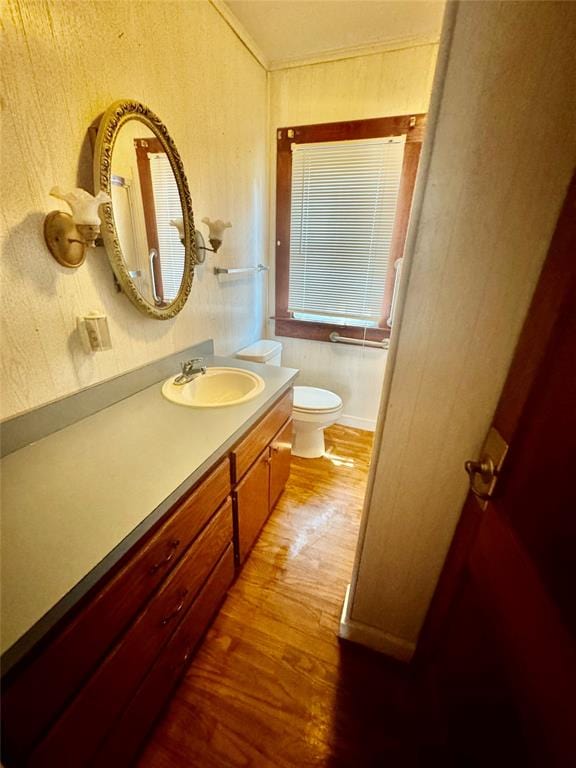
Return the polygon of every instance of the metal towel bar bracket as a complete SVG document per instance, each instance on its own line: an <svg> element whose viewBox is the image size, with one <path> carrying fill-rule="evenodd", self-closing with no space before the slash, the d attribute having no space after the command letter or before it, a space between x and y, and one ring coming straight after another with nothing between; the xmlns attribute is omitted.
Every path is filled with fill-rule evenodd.
<svg viewBox="0 0 576 768"><path fill-rule="evenodd" d="M266 271L270 270L268 266L261 264L256 265L258 266L250 267L234 268L214 267L214 274L240 274Z"/></svg>
<svg viewBox="0 0 576 768"><path fill-rule="evenodd" d="M389 340L385 339L381 341L374 341L341 336L336 331L332 331L329 336L331 342L338 343L342 343L366 347L371 347L375 348L388 349L389 345Z"/></svg>

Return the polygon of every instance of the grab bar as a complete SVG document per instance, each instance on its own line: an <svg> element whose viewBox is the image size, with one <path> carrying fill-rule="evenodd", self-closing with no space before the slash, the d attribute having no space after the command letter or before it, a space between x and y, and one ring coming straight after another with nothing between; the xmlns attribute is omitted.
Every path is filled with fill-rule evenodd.
<svg viewBox="0 0 576 768"><path fill-rule="evenodd" d="M237 274L257 272L268 271L269 267L263 264L259 264L254 267L232 268L214 267L214 274Z"/></svg>
<svg viewBox="0 0 576 768"><path fill-rule="evenodd" d="M163 303L163 299L159 295L157 291L154 262L158 255L157 251L154 249L149 250L149 261L151 277L151 281L152 293L154 301L157 306L161 306Z"/></svg>
<svg viewBox="0 0 576 768"><path fill-rule="evenodd" d="M329 336L331 342L338 343L342 343L367 347L379 348L384 349L388 349L389 345L389 340L385 339L381 341L373 341L340 336L336 331L332 331Z"/></svg>

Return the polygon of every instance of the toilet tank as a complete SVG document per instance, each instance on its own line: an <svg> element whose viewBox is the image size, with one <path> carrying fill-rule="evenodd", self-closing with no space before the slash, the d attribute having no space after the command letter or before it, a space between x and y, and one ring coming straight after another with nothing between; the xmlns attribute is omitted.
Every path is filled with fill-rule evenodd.
<svg viewBox="0 0 576 768"><path fill-rule="evenodd" d="M282 343L277 341L262 339L238 351L235 356L238 358L252 362L256 362L279 366L281 363Z"/></svg>

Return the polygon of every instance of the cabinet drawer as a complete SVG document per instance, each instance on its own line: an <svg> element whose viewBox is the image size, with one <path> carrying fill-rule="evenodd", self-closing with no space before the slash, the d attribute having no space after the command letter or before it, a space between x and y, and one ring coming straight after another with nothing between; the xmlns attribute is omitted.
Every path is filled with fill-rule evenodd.
<svg viewBox="0 0 576 768"><path fill-rule="evenodd" d="M149 733L154 722L164 707L174 687L183 673L206 629L221 604L234 577L234 562L233 549L231 544L227 549L164 650L146 677L132 700L100 748L92 764L96 768L127 768L132 762Z"/></svg>
<svg viewBox="0 0 576 768"><path fill-rule="evenodd" d="M237 483L263 450L270 442L285 422L291 417L292 409L293 393L291 388L251 431L248 435L234 450L231 455L232 463L232 475L233 483Z"/></svg>
<svg viewBox="0 0 576 768"><path fill-rule="evenodd" d="M128 555L128 561L38 656L4 685L2 713L5 754L16 760L27 753L72 696L171 569L194 538L230 491L229 464L227 458L171 513L166 521L147 540Z"/></svg>
<svg viewBox="0 0 576 768"><path fill-rule="evenodd" d="M269 472L270 462L269 449L267 447L240 483L233 494L235 509L235 531L239 564L244 562L269 514Z"/></svg>
<svg viewBox="0 0 576 768"><path fill-rule="evenodd" d="M290 473L293 426L291 418L290 420L273 439L270 446L271 453L270 474L270 511L274 507L286 484Z"/></svg>
<svg viewBox="0 0 576 768"><path fill-rule="evenodd" d="M230 543L232 535L232 520L231 503L228 499L192 545L158 592L111 653L100 666L33 753L29 765L36 767L78 768L86 765L122 710L126 705L160 651L172 634L212 569Z"/></svg>

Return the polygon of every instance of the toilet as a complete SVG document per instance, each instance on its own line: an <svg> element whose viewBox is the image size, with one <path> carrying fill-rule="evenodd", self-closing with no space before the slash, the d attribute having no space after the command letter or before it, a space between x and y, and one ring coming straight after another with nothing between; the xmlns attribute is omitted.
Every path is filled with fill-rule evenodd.
<svg viewBox="0 0 576 768"><path fill-rule="evenodd" d="M295 386L293 408L294 437L292 449L292 454L299 457L308 458L315 458L323 456L325 451L324 429L337 421L342 413L343 405L341 398L331 391L319 388L306 386Z"/></svg>
<svg viewBox="0 0 576 768"><path fill-rule="evenodd" d="M294 386L293 414L294 434L292 449L292 455L304 458L317 458L323 456L325 451L324 429L337 421L342 413L343 405L341 398L335 393L321 388L306 386ZM282 346L280 342L272 340L260 340L236 353L236 357L240 359L272 365L280 365L281 361Z"/></svg>

